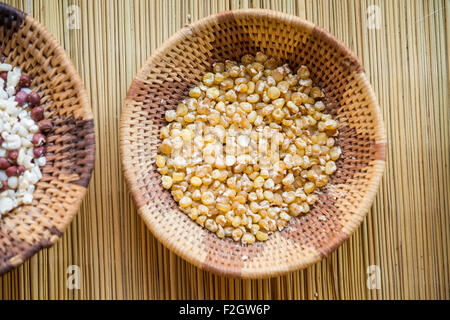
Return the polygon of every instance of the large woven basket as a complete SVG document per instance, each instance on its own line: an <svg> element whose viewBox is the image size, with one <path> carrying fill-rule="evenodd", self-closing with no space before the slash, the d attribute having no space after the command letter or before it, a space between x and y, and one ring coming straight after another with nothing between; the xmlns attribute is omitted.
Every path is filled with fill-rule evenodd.
<svg viewBox="0 0 450 320"><path fill-rule="evenodd" d="M45 117L52 120L54 128L48 135L47 144L47 164L42 168L43 176L36 187L32 204L17 208L0 219L0 275L19 265L39 250L52 245L58 240L77 212L89 181L94 164L95 146L93 118L86 91L68 56L49 32L31 17L0 2L0 53L6 62L20 68L32 78L31 89L39 91L45 111Z"/></svg>
<svg viewBox="0 0 450 320"><path fill-rule="evenodd" d="M327 256L348 238L360 224L369 209L374 198L384 170L386 150L386 140L384 126L376 99L359 60L344 44L322 29L296 17L265 10L239 10L211 16L185 27L169 39L151 56L132 83L125 100L121 122L121 156L127 182L142 217L155 236L172 251L199 267L224 275L246 278L260 278L278 275L309 266ZM213 62L239 58L245 54L259 51L279 58L295 69L304 64L309 67L314 82L325 90L327 110L340 120L338 144L342 147L343 155L338 164L338 170L326 188L319 195L320 200L307 215L292 220L286 229L272 235L267 242L246 246L234 242L229 239L221 240L192 221L179 210L170 193L161 187L160 178L155 166L155 157L160 143L159 130L165 125L164 110L175 108L205 71L210 70Z"/></svg>

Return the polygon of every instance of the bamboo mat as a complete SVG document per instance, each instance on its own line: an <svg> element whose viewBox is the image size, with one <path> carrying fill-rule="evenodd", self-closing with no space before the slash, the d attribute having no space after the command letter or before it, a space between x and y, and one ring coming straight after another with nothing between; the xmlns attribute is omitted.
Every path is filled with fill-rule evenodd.
<svg viewBox="0 0 450 320"><path fill-rule="evenodd" d="M62 238L54 247L40 252L20 267L0 277L0 299L298 299L450 299L450 196L449 97L448 93L450 8L448 0L424 1L312 1L269 0L99 1L7 0L10 4L31 14L52 32L69 54L86 85L95 116L97 152L96 165L87 195L77 216ZM266 280L244 281L219 277L192 266L167 250L151 235L138 215L124 182L119 159L119 123L122 101L133 78L144 62L161 43L185 24L219 11L244 7L264 7L297 15L323 27L344 41L361 59L380 102L388 133L388 158L385 176L374 204L360 228L347 242L325 260L305 270L280 277ZM80 289L72 290L67 289L67 268L72 265L80 266ZM379 267L380 289L369 289L367 268L373 264ZM69 29L73 11L68 11L71 4L79 7L80 29ZM378 22L379 29L369 28Z"/></svg>

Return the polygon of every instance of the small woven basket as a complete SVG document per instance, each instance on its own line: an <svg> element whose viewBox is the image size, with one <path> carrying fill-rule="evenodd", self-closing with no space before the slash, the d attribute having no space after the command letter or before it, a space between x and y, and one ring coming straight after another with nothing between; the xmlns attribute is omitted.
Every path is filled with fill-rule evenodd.
<svg viewBox="0 0 450 320"><path fill-rule="evenodd" d="M183 28L163 44L149 59L133 81L125 100L121 122L121 157L127 182L140 213L146 224L157 238L172 251L199 267L224 275L246 278L261 278L275 276L306 267L328 255L347 239L360 224L369 209L374 198L384 170L386 150L386 140L384 126L376 99L359 60L344 44L322 29L296 17L266 10L238 10L210 16ZM162 188L159 174L156 170L155 159L160 141L159 129L165 125L164 112L177 106L215 61L235 60L248 53L255 54L258 50L289 64L294 71L303 63L309 67L313 82L325 90L327 111L340 121L338 142L343 152L337 171L332 177L329 184L319 194L319 201L308 214L292 220L283 231L274 233L266 242L245 246L227 239L222 240L192 221L179 210L170 193Z"/></svg>
<svg viewBox="0 0 450 320"><path fill-rule="evenodd" d="M47 136L47 163L42 169L43 176L36 187L32 204L19 207L0 218L0 275L22 263L42 248L49 247L59 239L77 212L87 187L94 164L95 150L95 142L93 118L86 91L68 56L49 32L31 17L0 2L0 56L5 57L5 62L18 67L32 79L30 89L40 92L41 102L45 110L45 117L53 122L54 128Z"/></svg>

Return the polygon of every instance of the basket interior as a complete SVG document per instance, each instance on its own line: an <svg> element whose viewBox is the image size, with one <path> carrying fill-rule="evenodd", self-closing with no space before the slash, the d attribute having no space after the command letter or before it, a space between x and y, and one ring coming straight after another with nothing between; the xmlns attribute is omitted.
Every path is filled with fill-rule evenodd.
<svg viewBox="0 0 450 320"><path fill-rule="evenodd" d="M65 52L53 38L41 25L26 14L0 3L0 55L5 62L19 68L31 78L31 89L40 92L41 103L45 110L45 118L52 120L54 128L47 136L46 151L46 165L41 169L43 176L36 186L32 204L21 206L0 218L0 274L17 266L30 257L41 248L51 246L62 234L76 213L83 197L93 169L95 148L94 127L86 92L82 83Z"/></svg>
<svg viewBox="0 0 450 320"><path fill-rule="evenodd" d="M383 167L385 142L379 111L370 86L365 78L362 67L355 55L325 31L299 19L279 14L255 11L244 11L237 13L228 13L208 18L182 30L153 55L139 73L130 88L125 104L122 122L122 158L128 183L141 214L152 232L166 245L175 252L196 265L221 274L251 278L273 276L305 267L327 255L343 242L360 223L365 215L374 196ZM338 170L332 177L328 185L319 192L319 200L308 214L292 220L284 230L271 235L267 242L244 246L229 239L222 240L190 220L178 207L168 191L163 189L154 163L160 141L159 130L165 125L164 110L175 108L187 95L190 88L200 81L202 74L212 68L212 62L228 60L237 60L245 54L254 54L258 51L275 57L295 70L302 64L309 66L314 83L324 89L327 111L340 121L338 144L342 149L341 159L337 162Z"/></svg>

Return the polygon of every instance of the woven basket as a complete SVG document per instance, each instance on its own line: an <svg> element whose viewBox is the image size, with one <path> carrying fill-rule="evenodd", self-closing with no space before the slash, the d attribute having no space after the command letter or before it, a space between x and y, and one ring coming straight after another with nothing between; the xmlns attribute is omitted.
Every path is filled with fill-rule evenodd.
<svg viewBox="0 0 450 320"><path fill-rule="evenodd" d="M18 67L32 78L31 88L41 94L41 102L45 110L45 117L52 120L54 128L47 136L47 164L42 169L43 177L37 184L32 204L17 208L0 219L0 274L4 273L20 264L42 248L49 247L59 239L77 212L89 181L94 164L95 146L93 118L86 91L69 58L50 33L31 17L0 2L0 55L6 58L5 62Z"/></svg>
<svg viewBox="0 0 450 320"><path fill-rule="evenodd" d="M359 60L346 46L327 32L312 24L292 16L265 10L238 10L211 16L185 27L164 43L147 61L132 83L125 100L121 122L121 157L126 179L140 214L154 235L171 250L196 266L224 275L246 278L261 278L274 276L307 267L327 256L348 238L360 224L369 209L374 198L384 170L386 150L386 140L384 126L376 99ZM202 74L211 68L213 62L228 59L238 59L245 54L259 51L275 57L289 64L295 71L302 63L309 67L313 81L325 90L327 111L335 116L340 122L338 143L344 152L338 163L338 171L332 177L329 184L319 195L320 200L307 215L292 220L282 232L276 232L266 242L245 246L227 239L222 240L192 221L179 210L170 193L162 188L155 164L155 157L160 143L159 130L165 125L164 110L175 108L201 78Z"/></svg>

